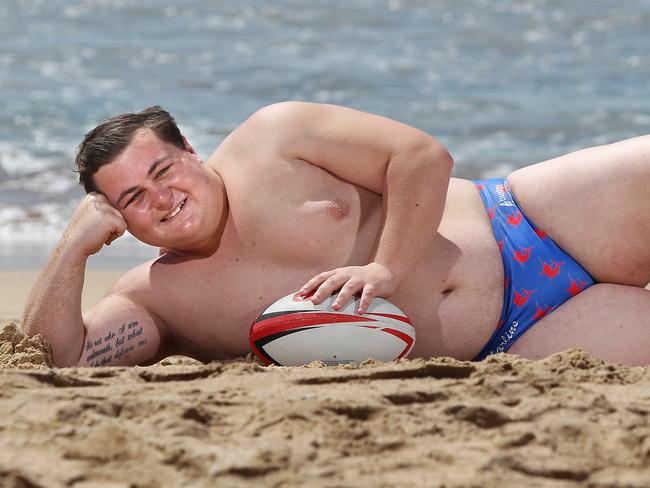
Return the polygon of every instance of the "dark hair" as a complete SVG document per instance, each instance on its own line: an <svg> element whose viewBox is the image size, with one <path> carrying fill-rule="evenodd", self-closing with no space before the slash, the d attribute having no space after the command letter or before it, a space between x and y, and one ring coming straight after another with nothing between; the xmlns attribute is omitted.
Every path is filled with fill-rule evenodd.
<svg viewBox="0 0 650 488"><path fill-rule="evenodd" d="M124 151L137 132L144 129L150 129L163 141L173 144L181 149L185 148L184 139L172 116L159 106L152 106L138 113L128 113L115 116L100 124L85 135L84 139L78 147L75 160L76 169L79 174L79 182L84 188L87 193L98 190L94 181L94 174L103 166L112 162L120 153Z"/></svg>

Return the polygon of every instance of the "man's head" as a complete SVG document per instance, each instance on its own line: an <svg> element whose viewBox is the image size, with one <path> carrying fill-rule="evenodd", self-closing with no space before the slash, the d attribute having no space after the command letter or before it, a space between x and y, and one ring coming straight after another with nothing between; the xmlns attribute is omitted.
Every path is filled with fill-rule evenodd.
<svg viewBox="0 0 650 488"><path fill-rule="evenodd" d="M221 179L213 169L207 166L179 131L170 115L158 107L153 107L138 114L128 114L114 117L90 132L79 148L77 163L80 173L80 180L87 190L100 192L112 207L120 212L126 222L128 231L139 240L152 245L186 253L205 254L212 251L219 241L222 224L226 216L227 202Z"/></svg>
<svg viewBox="0 0 650 488"><path fill-rule="evenodd" d="M75 161L77 170L79 174L79 182L83 185L86 192L98 191L94 178L95 173L103 166L110 163L126 149L136 133L148 129L155 133L162 141L170 143L181 149L185 149L186 143L172 116L159 106L152 106L139 113L126 113L111 118L87 133L84 139L78 148Z"/></svg>

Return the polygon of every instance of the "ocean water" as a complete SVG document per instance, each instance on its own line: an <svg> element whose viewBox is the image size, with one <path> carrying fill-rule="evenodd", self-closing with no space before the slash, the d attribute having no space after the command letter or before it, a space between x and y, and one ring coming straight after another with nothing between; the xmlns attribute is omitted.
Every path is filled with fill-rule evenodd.
<svg viewBox="0 0 650 488"><path fill-rule="evenodd" d="M456 176L493 176L576 149L650 132L650 50L650 0L529 1L479 0L302 0L218 2L207 0L0 0L0 267L42 265L82 195L72 166L75 148L87 130L111 115L159 104L172 112L193 146L206 157L250 113L269 103L290 99L337 103L392 117L416 126L438 137L454 154ZM92 261L98 266L131 265L156 254L127 235Z"/></svg>

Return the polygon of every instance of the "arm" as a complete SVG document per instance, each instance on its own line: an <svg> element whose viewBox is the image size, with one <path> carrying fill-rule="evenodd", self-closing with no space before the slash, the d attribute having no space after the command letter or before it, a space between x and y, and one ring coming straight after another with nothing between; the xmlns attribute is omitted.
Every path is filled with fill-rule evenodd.
<svg viewBox="0 0 650 488"><path fill-rule="evenodd" d="M126 224L119 212L111 206L102 195L90 194L80 203L63 235L49 258L47 263L37 280L28 298L23 317L23 328L29 335L42 334L52 346L54 361L57 366L69 366L78 364L86 339L96 340L95 335L102 332L106 327L105 321L97 320L95 325L91 322L84 323L81 311L81 298L86 262L89 256L99 251L102 247L122 235L126 228Z"/></svg>
<svg viewBox="0 0 650 488"><path fill-rule="evenodd" d="M128 366L146 364L150 364L159 359L166 337L161 321L134 300L127 294L110 293L86 314L84 314L85 333L80 356L77 362L78 366ZM131 279L131 272L117 282L119 286L120 281Z"/></svg>
<svg viewBox="0 0 650 488"><path fill-rule="evenodd" d="M446 149L432 137L422 131L389 119L338 106L293 102L269 106L250 118L246 128L263 147L270 147L284 158L300 159L316 165L345 180L383 195L383 224L376 241L370 264L360 267L347 267L321 273L306 283L301 290L305 295L316 288L312 301L319 303L336 290L342 289L333 308L341 308L357 291L363 290L359 310L364 313L373 296L389 296L414 267L434 238L442 217L453 160Z"/></svg>

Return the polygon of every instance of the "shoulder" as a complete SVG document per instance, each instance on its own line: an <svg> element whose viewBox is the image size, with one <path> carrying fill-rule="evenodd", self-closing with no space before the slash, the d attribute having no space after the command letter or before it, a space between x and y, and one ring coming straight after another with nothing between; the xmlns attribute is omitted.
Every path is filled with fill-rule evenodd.
<svg viewBox="0 0 650 488"><path fill-rule="evenodd" d="M107 294L124 295L144 294L151 288L151 284L149 278L152 265L158 260L152 260L135 267L127 271L116 280L111 286Z"/></svg>
<svg viewBox="0 0 650 488"><path fill-rule="evenodd" d="M312 102L296 101L284 101L265 106L253 113L242 125L242 127L248 125L252 126L257 125L265 125L277 123L288 124L294 123L302 117L307 116L334 106Z"/></svg>
<svg viewBox="0 0 650 488"><path fill-rule="evenodd" d="M287 101L265 106L249 116L246 120L229 134L210 157L207 165L214 170L231 185L238 176L247 176L250 171L265 172L265 177L270 177L272 172L277 168L279 162L283 162L291 158L290 149L300 137L301 124L300 120L306 117L305 113L313 108L311 103Z"/></svg>
<svg viewBox="0 0 650 488"><path fill-rule="evenodd" d="M161 299L154 291L154 280L152 278L152 268L157 259L146 262L127 271L116 280L110 287L102 301L128 303L130 307L134 307L153 317L158 317L160 309L159 303Z"/></svg>
<svg viewBox="0 0 650 488"><path fill-rule="evenodd" d="M266 106L258 110L251 115L224 140L221 148L226 151L248 152L266 150L270 148L282 148L299 139L306 130L329 112L342 108L331 105L297 101L285 101Z"/></svg>
<svg viewBox="0 0 650 488"><path fill-rule="evenodd" d="M166 300L165 291L173 287L172 283L186 276L193 260L190 258L167 251L156 258L141 264L127 271L112 285L107 294L113 294L127 297L141 306L155 310L157 303Z"/></svg>
<svg viewBox="0 0 650 488"><path fill-rule="evenodd" d="M161 256L130 269L114 282L106 294L106 297L120 297L154 317L161 317L168 298L169 284L173 282L171 275L183 266L177 264L183 261L169 252Z"/></svg>

